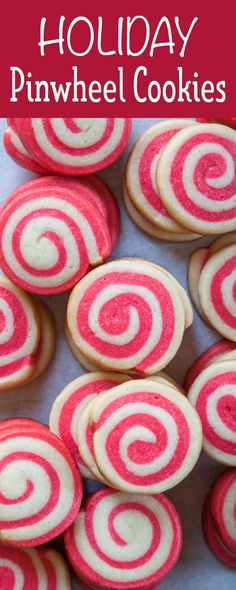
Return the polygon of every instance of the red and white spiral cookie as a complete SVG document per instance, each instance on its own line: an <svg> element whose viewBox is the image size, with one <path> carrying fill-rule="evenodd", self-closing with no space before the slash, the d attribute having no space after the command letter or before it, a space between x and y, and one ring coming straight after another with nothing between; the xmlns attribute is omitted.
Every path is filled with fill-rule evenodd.
<svg viewBox="0 0 236 590"><path fill-rule="evenodd" d="M104 217L94 205L83 197L80 197L76 191L63 186L55 186L45 177L40 179L40 185L33 181L24 184L11 195L0 216L0 265L6 274L17 284L29 291L46 294L63 292L71 288L88 270L90 266L100 264L111 252L111 238L107 223Z"/></svg>
<svg viewBox="0 0 236 590"><path fill-rule="evenodd" d="M216 460L227 465L232 466L236 466L236 368L235 361L225 360L226 361L212 363L200 373L191 386L188 393L188 398L195 408L198 413L202 423L203 433L203 449L212 457Z"/></svg>
<svg viewBox="0 0 236 590"><path fill-rule="evenodd" d="M64 559L61 554L57 551L53 549L49 548L43 548L38 550L39 555L44 566L47 574L47 590L71 590L71 579L69 570L67 565Z"/></svg>
<svg viewBox="0 0 236 590"><path fill-rule="evenodd" d="M131 129L131 119L113 118L17 118L16 123L17 129L23 144L37 163L48 171L66 175L86 175L106 167L117 159L127 144Z"/></svg>
<svg viewBox="0 0 236 590"><path fill-rule="evenodd" d="M225 471L217 480L212 488L211 497L211 512L215 523L222 539L226 546L234 553L236 559L236 468L232 468Z"/></svg>
<svg viewBox="0 0 236 590"><path fill-rule="evenodd" d="M30 427L21 425L10 427L1 431L0 460L1 475L0 484L0 537L3 542L24 547L36 546L47 542L62 533L73 521L80 507L82 496L82 485L79 472L69 452L63 442L40 424Z"/></svg>
<svg viewBox="0 0 236 590"><path fill-rule="evenodd" d="M4 131L3 140L4 146L9 156L19 165L35 173L40 174L44 174L47 172L36 163L31 156L22 143L17 131L15 121L12 117L11 119L8 119L8 128Z"/></svg>
<svg viewBox="0 0 236 590"><path fill-rule="evenodd" d="M184 388L188 391L190 387L195 380L202 371L209 365L213 362L223 359L223 360L228 358L229 353L234 352L236 353L236 346L233 342L223 339L213 344L197 358L191 366L186 375L184 383Z"/></svg>
<svg viewBox="0 0 236 590"><path fill-rule="evenodd" d="M91 271L73 290L70 297L67 310L67 322L70 335L77 348L94 363L102 368L126 372L132 369L144 374L153 374L167 365L177 351L181 343L185 327L185 310L183 301L175 284L165 271L155 265L140 260L130 259L124 259L111 262Z"/></svg>
<svg viewBox="0 0 236 590"><path fill-rule="evenodd" d="M196 412L186 398L172 386L147 379L143 380L133 380L118 386L100 396L93 402L90 412L90 421L93 432L93 443L96 463L100 472L117 489L141 493L157 493L167 490L174 486L187 476L194 466L200 454L202 443L201 423Z"/></svg>
<svg viewBox="0 0 236 590"><path fill-rule="evenodd" d="M236 343L236 244L222 249L211 256L205 264L200 275L199 288L199 296L202 309L212 326L226 338Z"/></svg>
<svg viewBox="0 0 236 590"><path fill-rule="evenodd" d="M125 180L125 189L131 202L141 215L154 226L165 231L183 234L187 233L187 230L171 217L163 204L156 185L156 170L162 151L172 137L181 129L195 124L193 121L177 119L171 120L162 122L148 129L138 140L134 145L129 155L126 167Z"/></svg>
<svg viewBox="0 0 236 590"><path fill-rule="evenodd" d="M41 558L40 553L37 549L30 549L26 550L5 546L0 543L0 588L3 590L54 590L48 583L47 573Z"/></svg>
<svg viewBox="0 0 236 590"><path fill-rule="evenodd" d="M65 533L66 550L70 561L75 571L84 582L96 588L106 588L110 590L132 589L137 590L145 590L161 580L174 566L180 554L182 541L182 531L179 517L172 503L163 495L151 496L122 493L106 488L97 492L91 496L73 524Z"/></svg>
<svg viewBox="0 0 236 590"><path fill-rule="evenodd" d="M1 420L0 423L0 436L6 432L7 431L18 431L20 427L24 428L27 427L27 429L31 428L36 429L34 428L40 429L40 428L48 430L48 428L46 425L31 418L8 418L10 419Z"/></svg>
<svg viewBox="0 0 236 590"><path fill-rule="evenodd" d="M225 233L235 229L236 219L236 208L235 204L236 188L236 131L224 126L215 124L198 124L179 131L168 143L162 153L157 169L157 183L161 198L169 213L180 223L189 230L205 234L216 234Z"/></svg>
<svg viewBox="0 0 236 590"><path fill-rule="evenodd" d="M30 378L33 373L34 367L34 356L38 347L40 335L39 320L36 306L32 297L17 287L6 278L0 275L0 391L8 390L25 382Z"/></svg>
<svg viewBox="0 0 236 590"><path fill-rule="evenodd" d="M202 525L204 537L207 544L210 550L211 550L215 557L227 565L231 567L236 568L236 554L230 551L230 550L224 543L221 537L213 519L211 512L211 490L205 502L203 511L202 520Z"/></svg>
<svg viewBox="0 0 236 590"><path fill-rule="evenodd" d="M77 433L79 421L82 413L87 404L99 394L130 378L120 374L99 372L82 375L66 386L56 399L52 407L49 420L49 424L50 430L60 437L69 449L74 457L79 467L81 473L83 477L94 479L94 475L89 470L84 463L79 453L77 441ZM90 449L92 443L92 432L88 424L85 435L86 442Z"/></svg>

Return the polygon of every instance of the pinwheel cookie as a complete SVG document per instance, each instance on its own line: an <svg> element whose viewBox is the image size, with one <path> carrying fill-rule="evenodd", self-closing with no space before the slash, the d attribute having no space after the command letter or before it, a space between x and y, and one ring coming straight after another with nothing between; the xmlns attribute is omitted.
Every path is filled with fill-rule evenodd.
<svg viewBox="0 0 236 590"><path fill-rule="evenodd" d="M198 375L188 391L188 398L195 408L198 413L202 423L203 433L203 448L211 457L220 462L230 466L236 466L236 422L235 418L236 400L236 365L235 360L221 360L212 363L208 366Z"/></svg>
<svg viewBox="0 0 236 590"><path fill-rule="evenodd" d="M73 521L80 507L82 496L82 485L80 475L75 463L63 442L40 423L27 424L25 420L16 419L2 424L0 431L0 452L2 469L1 474L0 523L0 538L4 543L24 547L33 547L47 542L62 533Z"/></svg>
<svg viewBox="0 0 236 590"><path fill-rule="evenodd" d="M76 573L86 586L100 589L119 590L123 589L144 590L154 587L174 566L180 554L182 538L182 533L180 519L172 503L163 495L149 496L118 492L106 488L90 496L74 523L65 533L65 542L68 557Z"/></svg>
<svg viewBox="0 0 236 590"><path fill-rule="evenodd" d="M67 324L70 336L76 348L94 364L104 369L125 372L132 370L144 374L153 374L166 366L176 353L181 343L186 325L191 323L190 313L191 307L187 301L187 297L178 283L172 276L159 266L139 259L124 259L111 262L90 272L73 290L69 299L67 311Z"/></svg>
<svg viewBox="0 0 236 590"><path fill-rule="evenodd" d="M221 234L235 230L236 218L235 196L236 192L236 131L225 126L214 124L198 124L182 129L172 137L162 152L157 168L156 178L161 200L170 214L181 224L190 231L205 234Z"/></svg>
<svg viewBox="0 0 236 590"><path fill-rule="evenodd" d="M34 161L40 172L46 171L65 175L86 175L106 167L117 159L127 144L131 129L131 119L112 118L16 118L10 124L11 135L13 128L15 135L13 139L5 141L7 151L13 158L24 166L29 168L29 159ZM19 151L22 155L22 143L24 148L23 157L19 158ZM15 148L11 145L17 144Z"/></svg>
<svg viewBox="0 0 236 590"><path fill-rule="evenodd" d="M13 590L13 588L19 590L71 590L71 580L69 570L63 558L56 550L48 548L42 549L28 549L26 550L5 546L0 543L0 580L2 590Z"/></svg>
<svg viewBox="0 0 236 590"><path fill-rule="evenodd" d="M236 249L236 232L232 232L214 241L208 248L202 248L193 253L189 265L189 290L196 307L202 317L206 321L225 338L236 342L235 294Z"/></svg>
<svg viewBox="0 0 236 590"><path fill-rule="evenodd" d="M112 194L100 179L89 177L86 182L58 177L43 177L26 183L16 189L5 202L0 213L0 266L7 276L16 284L30 292L47 294L63 292L69 289L81 279L88 271L92 267L102 263L110 254L119 234L119 210Z"/></svg>
<svg viewBox="0 0 236 590"><path fill-rule="evenodd" d="M203 526L203 531L206 542L213 553L216 557L230 567L236 568L236 469L231 468L225 471L216 481L213 485L209 493L205 503L202 522Z"/></svg>

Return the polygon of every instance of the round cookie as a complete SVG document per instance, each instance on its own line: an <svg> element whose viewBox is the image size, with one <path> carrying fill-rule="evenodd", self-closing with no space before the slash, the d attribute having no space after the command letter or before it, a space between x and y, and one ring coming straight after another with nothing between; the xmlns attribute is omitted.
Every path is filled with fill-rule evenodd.
<svg viewBox="0 0 236 590"><path fill-rule="evenodd" d="M124 589L145 590L158 583L174 566L180 554L182 541L182 533L180 519L173 505L164 495L150 496L122 493L106 488L90 496L74 523L65 533L65 541L68 557L77 575L89 586L100 589L119 590Z"/></svg>
<svg viewBox="0 0 236 590"><path fill-rule="evenodd" d="M73 290L69 299L67 311L67 322L70 334L77 348L94 363L104 368L126 372L132 370L145 374L154 374L159 370L166 366L176 353L181 343L185 327L185 309L180 295L173 280L159 267L141 260L129 259L124 259L111 262L91 271Z"/></svg>
<svg viewBox="0 0 236 590"><path fill-rule="evenodd" d="M184 388L188 391L190 387L195 380L202 371L210 364L215 361L229 358L228 354L234 351L236 355L236 345L230 341L223 339L213 344L197 358L191 366L186 375L184 383Z"/></svg>
<svg viewBox="0 0 236 590"><path fill-rule="evenodd" d="M236 222L236 208L234 204L236 192L236 176L235 172L236 158L236 131L224 126L215 124L198 124L179 131L168 143L162 153L157 170L157 183L161 198L169 213L180 223L189 230L205 234L220 234L234 230Z"/></svg>
<svg viewBox="0 0 236 590"><path fill-rule="evenodd" d="M17 129L23 144L37 163L48 171L65 175L86 175L106 167L117 159L127 144L131 129L131 119L111 118L17 118L16 123Z"/></svg>
<svg viewBox="0 0 236 590"><path fill-rule="evenodd" d="M0 454L2 467L1 478L0 521L0 538L4 543L26 547L31 547L48 542L63 532L73 521L80 507L82 496L82 485L80 475L72 458L64 443L41 424L28 427L19 424L1 431L1 437Z"/></svg>
<svg viewBox="0 0 236 590"><path fill-rule="evenodd" d="M232 553L224 543L220 536L211 514L211 491L205 503L203 511L202 520L202 525L204 537L207 544L209 548L217 559L218 559L227 565L231 567L236 568L236 555Z"/></svg>
<svg viewBox="0 0 236 590"><path fill-rule="evenodd" d="M16 129L14 119L10 118L12 119L8 119L8 128L4 132L3 138L3 142L5 149L10 157L19 165L35 173L40 174L45 174L46 171L42 168L33 160L31 156L22 143Z"/></svg>
<svg viewBox="0 0 236 590"><path fill-rule="evenodd" d="M82 476L87 478L94 479L94 475L88 470L79 453L77 442L77 433L79 421L82 413L87 404L99 394L128 379L128 376L124 376L120 374L99 372L82 375L74 380L65 387L55 400L50 413L49 422L50 430L60 438L61 438L76 460ZM85 435L87 444L92 438L92 433L88 427Z"/></svg>
<svg viewBox="0 0 236 590"><path fill-rule="evenodd" d="M200 454L202 443L201 423L197 414L188 401L182 394L169 385L146 379L144 380L133 380L118 386L96 399L91 406L90 415L90 421L93 432L93 442L95 458L99 470L106 479L112 482L113 487L126 491L149 494L162 492L174 486L187 476L194 466Z"/></svg>
<svg viewBox="0 0 236 590"><path fill-rule="evenodd" d="M10 197L0 215L0 266L9 277L18 285L29 291L46 294L63 292L71 288L88 271L90 266L101 264L111 251L111 238L107 223L104 217L94 205L75 191L64 186L55 186L45 177L40 179L40 184L35 181L29 181L16 190Z"/></svg>
<svg viewBox="0 0 236 590"><path fill-rule="evenodd" d="M236 401L235 385L236 383L236 366L234 361L226 361L212 363L201 372L190 387L188 394L188 398L198 413L202 423L203 435L203 450L214 459L229 466L236 466L236 423L235 419Z"/></svg>
<svg viewBox="0 0 236 590"><path fill-rule="evenodd" d="M18 429L27 427L27 429L31 428L35 429L35 427L38 429L42 428L48 430L48 426L31 418L12 418L8 419L2 420L0 422L0 436L6 432L17 430L18 432Z"/></svg>
<svg viewBox="0 0 236 590"><path fill-rule="evenodd" d="M125 189L132 204L135 208L147 221L153 225L157 225L157 230L161 229L168 232L173 232L182 234L187 233L185 228L175 221L175 217L171 217L165 208L160 197L156 184L156 170L162 151L177 131L195 123L184 119L173 119L171 120L162 122L148 129L135 143L129 155L126 167L125 176Z"/></svg>
<svg viewBox="0 0 236 590"><path fill-rule="evenodd" d="M217 480L212 488L211 497L211 512L221 538L226 546L234 553L236 559L236 469L232 468L225 471Z"/></svg>
<svg viewBox="0 0 236 590"><path fill-rule="evenodd" d="M48 577L44 565L40 556L40 552L36 549L30 549L26 550L5 546L0 543L0 581L2 590L55 590L48 586Z"/></svg>
<svg viewBox="0 0 236 590"><path fill-rule="evenodd" d="M228 339L236 342L236 326L235 303L235 290L236 282L235 278L236 268L236 244L222 249L210 257L205 264L201 272L199 283L199 292L200 304L206 317L212 326L216 330L223 336Z"/></svg>
<svg viewBox="0 0 236 590"><path fill-rule="evenodd" d="M135 208L128 196L127 192L124 188L123 197L125 206L128 213L134 223L143 231L149 235L155 238L163 241L172 242L183 242L196 240L202 237L201 235L197 234L184 232L182 233L177 233L170 231L166 231L161 229L156 225L154 225L141 215L139 211Z"/></svg>
<svg viewBox="0 0 236 590"><path fill-rule="evenodd" d="M3 276L0 276L0 391L4 391L20 385L30 379L34 371L35 355L39 345L40 331L39 318L37 312L37 308L32 297L16 286Z"/></svg>

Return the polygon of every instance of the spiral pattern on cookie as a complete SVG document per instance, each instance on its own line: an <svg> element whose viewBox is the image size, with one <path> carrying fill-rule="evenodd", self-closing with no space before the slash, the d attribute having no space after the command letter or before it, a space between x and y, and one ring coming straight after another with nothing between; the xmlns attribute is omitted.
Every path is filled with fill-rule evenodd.
<svg viewBox="0 0 236 590"><path fill-rule="evenodd" d="M168 210L178 221L191 230L206 234L223 233L235 229L236 209L235 203L236 187L236 134L234 130L220 125L203 125L199 124L180 131L170 140L162 154L157 171L157 185L164 204Z"/></svg>
<svg viewBox="0 0 236 590"><path fill-rule="evenodd" d="M102 372L97 372L87 375L83 375L71 382L61 393L56 399L53 405L50 415L49 423L51 431L61 438L73 455L79 467L81 473L83 477L94 479L94 476L83 461L78 450L77 437L78 424L82 413L87 404L99 394L107 390L128 378L119 375ZM88 423L86 430L84 443L90 448L92 444L92 433Z"/></svg>
<svg viewBox="0 0 236 590"><path fill-rule="evenodd" d="M234 351L236 352L236 347L234 343L226 339L222 339L214 343L197 358L191 366L188 371L185 378L184 385L185 390L188 391L190 387L201 372L210 364L215 361L220 360L223 356L227 358L228 354Z"/></svg>
<svg viewBox="0 0 236 590"><path fill-rule="evenodd" d="M214 520L223 541L230 550L235 553L236 558L236 468L232 468L226 470L216 481L212 489L212 494L211 509Z"/></svg>
<svg viewBox="0 0 236 590"><path fill-rule="evenodd" d="M26 183L9 198L0 215L0 264L5 273L17 284L30 291L37 293L56 293L65 291L72 287L88 270L90 265L100 264L111 252L111 238L105 218L94 205L78 195L74 190L61 186L54 186L44 177L38 186L37 180Z"/></svg>
<svg viewBox="0 0 236 590"><path fill-rule="evenodd" d="M46 429L36 425L35 427L19 426L18 428L10 429L1 432L0 458L0 523L1 537L4 542L25 547L36 546L47 542L62 533L73 521L79 509L82 496L82 487L80 475L69 452L60 439Z"/></svg>
<svg viewBox="0 0 236 590"><path fill-rule="evenodd" d="M86 505L84 510L81 510L75 522L65 534L65 539L68 556L76 572L85 582L97 588L106 588L119 589L124 588L145 589L161 579L175 564L180 553L182 532L178 515L173 505L164 495L156 496L150 496L121 493L110 489L104 489L91 496Z"/></svg>
<svg viewBox="0 0 236 590"><path fill-rule="evenodd" d="M191 405L182 394L169 385L145 379L147 380L134 380L116 387L101 396L93 402L90 413L90 421L93 432L93 443L96 462L99 470L107 480L112 482L113 487L126 491L132 491L142 493L158 493L173 487L189 473L197 461L201 448L202 441L200 420Z"/></svg>
<svg viewBox="0 0 236 590"><path fill-rule="evenodd" d="M201 273L199 284L199 295L201 304L203 311L214 328L226 338L236 342L236 244L226 247L212 255L206 264L205 264Z"/></svg>
<svg viewBox="0 0 236 590"><path fill-rule="evenodd" d="M142 135L134 145L131 151L126 165L125 186L130 201L146 219L159 229L172 232L183 234L187 233L187 230L171 217L161 200L156 184L156 170L161 153L168 142L175 135L177 131L194 123L190 121L173 119L175 120L162 122L152 127Z"/></svg>
<svg viewBox="0 0 236 590"><path fill-rule="evenodd" d="M36 309L30 295L28 295L14 285L2 275L0 278L0 391L13 387L22 383L27 380L33 372L34 364L34 354L37 348L39 340L39 322Z"/></svg>
<svg viewBox="0 0 236 590"><path fill-rule="evenodd" d="M49 590L47 574L44 566L40 557L40 552L36 549L21 550L21 549L5 546L0 543L0 579L3 590Z"/></svg>
<svg viewBox="0 0 236 590"><path fill-rule="evenodd" d="M224 361L211 364L199 375L190 388L188 393L188 397L198 413L202 423L203 433L203 447L206 452L216 460L230 466L236 465L236 373L234 361Z"/></svg>
<svg viewBox="0 0 236 590"><path fill-rule="evenodd" d="M159 267L149 264L144 261L128 259L112 262L92 271L73 290L69 300L67 312L67 323L72 339L81 352L97 365L107 369L125 371L134 368L142 373L154 373L164 367L174 356L181 343L185 326L185 314L183 304L175 284L167 274Z"/></svg>
<svg viewBox="0 0 236 590"><path fill-rule="evenodd" d="M127 143L131 129L131 119L113 118L31 118L17 119L17 128L22 142L39 165L51 172L57 172L63 174L79 175L88 174L106 167L117 159Z"/></svg>

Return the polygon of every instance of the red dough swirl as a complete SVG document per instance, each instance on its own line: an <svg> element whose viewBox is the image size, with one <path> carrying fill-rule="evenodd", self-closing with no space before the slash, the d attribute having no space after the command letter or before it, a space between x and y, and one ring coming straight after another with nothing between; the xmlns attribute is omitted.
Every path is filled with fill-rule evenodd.
<svg viewBox="0 0 236 590"><path fill-rule="evenodd" d="M96 588L106 588L110 590L119 590L123 589L144 590L157 583L173 568L180 554L182 535L181 526L178 515L173 505L164 495L150 496L121 493L110 489L104 489L91 496L73 524L65 534L65 540L68 556L77 575L89 586Z"/></svg>
<svg viewBox="0 0 236 590"><path fill-rule="evenodd" d="M188 397L198 413L202 423L203 433L203 447L206 452L216 460L230 466L236 466L236 372L235 361L225 360L225 361L213 363L203 370L191 386L188 393Z"/></svg>
<svg viewBox="0 0 236 590"><path fill-rule="evenodd" d="M57 293L65 291L72 287L88 270L90 265L94 266L101 263L111 253L111 238L107 223L103 215L92 202L86 199L76 191L44 177L24 184L11 195L5 204L0 217L0 264L5 273L17 284L29 291L36 293Z"/></svg>
<svg viewBox="0 0 236 590"><path fill-rule="evenodd" d="M204 537L207 544L209 548L217 559L218 559L227 565L231 567L236 568L236 556L224 543L220 535L211 513L211 491L205 503L202 518L202 525Z"/></svg>
<svg viewBox="0 0 236 590"><path fill-rule="evenodd" d="M236 213L235 199L236 191L236 131L222 125L212 124L199 124L180 131L169 141L161 156L157 170L157 183L162 201L172 216L180 223L190 230L206 234L216 234L228 232L235 229Z"/></svg>
<svg viewBox="0 0 236 590"><path fill-rule="evenodd" d="M41 424L29 427L18 419L17 424L2 429L0 436L0 470L1 474L0 483L0 521L1 539L10 544L26 547L33 547L47 542L62 533L73 521L80 507L82 496L82 487L80 475L69 452L63 443L53 434Z"/></svg>
<svg viewBox="0 0 236 590"><path fill-rule="evenodd" d="M200 454L202 442L201 425L198 416L184 396L170 385L147 379L145 380L134 380L118 386L98 397L92 404L90 412L90 421L93 432L93 443L96 462L99 470L107 481L114 487L121 490L142 493L158 493L171 488L181 481L193 468Z"/></svg>
<svg viewBox="0 0 236 590"><path fill-rule="evenodd" d="M175 282L162 268L144 261L132 259L124 259L107 264L90 272L73 290L69 300L67 312L67 323L70 335L77 348L95 364L106 369L122 371L133 369L146 374L152 374L164 367L172 359L179 347L182 339L185 327L185 314L183 301Z"/></svg>
<svg viewBox="0 0 236 590"><path fill-rule="evenodd" d="M106 167L117 159L127 143L131 129L131 119L113 118L43 118L17 118L16 123L17 129L23 144L37 163L48 171L66 175L83 175L91 173Z"/></svg>
<svg viewBox="0 0 236 590"><path fill-rule="evenodd" d="M40 335L39 330L39 320L34 302L30 295L26 294L7 279L1 275L0 280L0 391L6 390L25 382L32 375L34 367L35 353L38 347L39 339Z"/></svg>
<svg viewBox="0 0 236 590"><path fill-rule="evenodd" d="M220 360L227 357L228 354L234 351L236 357L236 347L234 343L226 339L222 339L214 343L205 351L199 356L191 366L186 375L184 383L184 388L187 392L190 387L195 380L201 372L203 370L210 364L214 361Z"/></svg>

